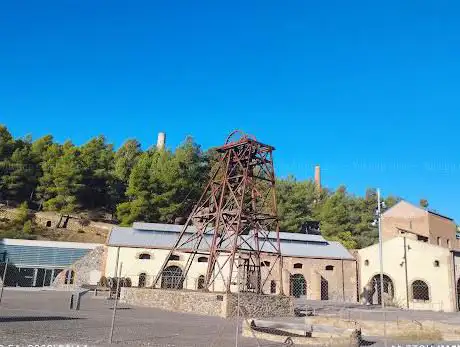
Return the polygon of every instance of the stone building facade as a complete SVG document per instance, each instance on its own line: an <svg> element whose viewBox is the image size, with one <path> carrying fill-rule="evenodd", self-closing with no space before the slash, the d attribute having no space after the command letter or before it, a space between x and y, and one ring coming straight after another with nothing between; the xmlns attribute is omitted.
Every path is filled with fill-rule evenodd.
<svg viewBox="0 0 460 347"><path fill-rule="evenodd" d="M457 229L454 221L450 218L416 206L404 201L400 202L382 214L381 225L383 241L382 245L383 267L383 298L381 292L379 248L378 244L373 245L357 251L359 275L360 301L366 304L380 304L382 300L388 305L404 308L441 311L457 311L460 306L460 251L458 250Z"/></svg>
<svg viewBox="0 0 460 347"><path fill-rule="evenodd" d="M383 299L385 304L402 308L451 312L458 311L460 302L460 252L443 247L401 236L398 236L383 242L383 270L384 276L383 287L384 293ZM376 244L358 251L358 259L360 271L360 295L362 303L381 304L380 283L380 268L378 244Z"/></svg>
<svg viewBox="0 0 460 347"><path fill-rule="evenodd" d="M457 231L455 222L450 218L437 213L411 204L405 201L401 201L381 215L381 223L383 240L387 240L397 236L404 236L408 238L447 248L454 249L460 248L460 242L457 238Z"/></svg>
<svg viewBox="0 0 460 347"><path fill-rule="evenodd" d="M262 254L262 278L268 278L263 287L264 294L278 294L282 291L287 294L313 300L334 300L354 302L358 301L357 284L357 266L355 258L338 242L327 241L320 235L280 233L283 262L283 272L281 277L278 266L273 267L270 276L266 276L276 258L270 254ZM182 226L176 225L149 223L134 223L133 227L114 227L108 237L106 245L105 276L116 277L116 269L121 267L121 277L130 277L133 286L144 287L151 286L171 248L178 236ZM197 255L189 270L187 277L183 284L183 289L199 290L207 270L207 257L204 253ZM177 252L168 265L173 268L176 274L180 275L188 258L188 253ZM223 281L217 279L213 285L212 290L218 292L223 292L225 288ZM164 280L167 276L162 276L161 285L174 279ZM231 285L231 291L237 291L236 285ZM237 282L237 272L231 282ZM230 271L224 267L223 271Z"/></svg>

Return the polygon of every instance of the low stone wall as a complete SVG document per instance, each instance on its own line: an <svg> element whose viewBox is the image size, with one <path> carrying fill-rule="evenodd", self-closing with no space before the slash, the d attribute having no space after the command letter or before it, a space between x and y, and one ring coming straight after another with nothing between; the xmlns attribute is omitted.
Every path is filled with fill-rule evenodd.
<svg viewBox="0 0 460 347"><path fill-rule="evenodd" d="M65 229L75 231L84 230L82 231L93 233L99 233L105 235L110 231L113 226L111 224L98 222L88 221L78 218L74 217L70 217L67 222ZM34 216L34 220L36 224L46 227L56 228L60 220L59 214L52 212L37 212ZM60 224L62 225L66 219L64 217Z"/></svg>
<svg viewBox="0 0 460 347"><path fill-rule="evenodd" d="M262 318L264 317L294 316L294 303L291 297L275 295L260 295L252 293L239 293L239 304L246 316ZM235 315L238 302L238 296L235 292L227 295L226 317L230 317Z"/></svg>
<svg viewBox="0 0 460 347"><path fill-rule="evenodd" d="M397 321L387 321L385 324L385 328L387 336L398 338L406 336L416 336L423 340L429 340L430 335L447 340L456 340L460 338L460 327L457 325L431 321L422 321L399 320ZM309 317L312 324L333 326L339 328L352 328L359 327L365 336L383 336L383 330L384 322L380 321L364 320L348 320L335 317L315 316L313 317Z"/></svg>
<svg viewBox="0 0 460 347"><path fill-rule="evenodd" d="M65 229L78 232L80 230L91 233L98 233L104 236L107 235L113 226L112 224L100 222L86 221L74 216L68 219ZM59 214L54 212L43 212L43 211L34 213L30 211L33 216L33 221L38 225L48 228L56 228L61 218ZM4 206L0 206L0 219L4 219L13 220L17 214L17 210L14 208ZM65 218L62 219L61 224L63 223Z"/></svg>
<svg viewBox="0 0 460 347"><path fill-rule="evenodd" d="M236 315L236 307L238 300L236 293L229 294L212 292L205 292L181 290L154 289L148 288L122 288L120 298L123 302L137 306L142 306L153 307L166 310L178 312L184 312L228 318ZM293 301L288 297L260 295L249 293L241 293L239 300L244 315L248 317L268 317L293 315Z"/></svg>
<svg viewBox="0 0 460 347"><path fill-rule="evenodd" d="M121 287L120 301L138 306L144 306L158 308L170 311L181 312L185 312L213 316L225 317L225 294L208 293L192 291L158 289L144 288L135 288Z"/></svg>
<svg viewBox="0 0 460 347"><path fill-rule="evenodd" d="M0 206L0 219L6 219L11 220L16 218L16 210L5 206Z"/></svg>

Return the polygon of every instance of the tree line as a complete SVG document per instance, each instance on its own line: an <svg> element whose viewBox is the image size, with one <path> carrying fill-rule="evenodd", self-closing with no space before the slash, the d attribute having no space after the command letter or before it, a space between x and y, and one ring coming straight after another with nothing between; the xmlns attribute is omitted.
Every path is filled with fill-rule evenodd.
<svg viewBox="0 0 460 347"><path fill-rule="evenodd" d="M121 225L129 225L135 221L174 223L187 217L208 179L216 156L213 150L203 151L190 136L174 150L157 150L155 146L144 151L137 140L129 139L117 150L101 135L78 147L69 140L62 144L55 142L51 134L35 140L30 136L15 139L5 126L0 126L0 201L26 206L38 210L54 211L63 215L69 215L83 211L104 211L111 214ZM369 188L364 196L356 196L347 192L345 185L333 190L324 188L319 190L312 180L297 181L292 175L284 179L277 179L278 209L282 231L298 232L306 221L316 220L321 222L321 232L327 239L341 241L347 248L361 248L374 243L378 237L377 228L373 224L377 202L376 189ZM390 207L397 202L397 198L390 196L385 198L386 206Z"/></svg>

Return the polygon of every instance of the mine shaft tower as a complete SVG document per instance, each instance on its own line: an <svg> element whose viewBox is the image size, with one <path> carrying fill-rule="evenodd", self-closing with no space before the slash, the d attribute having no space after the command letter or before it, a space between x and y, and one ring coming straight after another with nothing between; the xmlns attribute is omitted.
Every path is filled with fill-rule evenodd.
<svg viewBox="0 0 460 347"><path fill-rule="evenodd" d="M213 169L211 177L201 197L189 217L155 279L153 285L157 286L164 271L168 266L172 255L177 251L188 253L188 258L180 278L175 282L180 289L197 254L208 254L207 271L202 289L211 291L216 280L222 281L224 288L228 293L238 278L239 290L260 293L269 278L276 280L280 284L281 294L283 293L282 276L282 260L280 247L279 228L275 190L275 176L272 153L275 148L257 141L254 137L235 131L228 136L224 145L217 149L218 161ZM272 255L270 260L261 272L261 257L263 253Z"/></svg>

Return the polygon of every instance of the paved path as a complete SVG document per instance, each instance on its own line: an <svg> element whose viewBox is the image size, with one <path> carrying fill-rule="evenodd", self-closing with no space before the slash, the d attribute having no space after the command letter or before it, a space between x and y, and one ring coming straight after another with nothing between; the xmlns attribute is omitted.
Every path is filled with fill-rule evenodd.
<svg viewBox="0 0 460 347"><path fill-rule="evenodd" d="M92 346L106 346L110 329L113 302L102 299L92 299L90 292L83 297L80 311L69 311L70 292L54 291L20 291L6 289L0 307L0 345L25 345L76 344ZM121 304L117 312L116 327L113 338L115 345L166 347L235 347L236 320L218 318L182 313L176 313L150 308L134 307ZM281 347L282 344L240 337L238 347ZM435 318L451 321L459 321L460 315L443 314ZM285 321L304 320L301 318L284 318ZM335 305L331 305L330 311L339 311ZM431 317L432 312L425 314Z"/></svg>
<svg viewBox="0 0 460 347"><path fill-rule="evenodd" d="M89 293L83 297L80 311L72 311L68 309L70 293L43 291L30 291L26 292L5 290L0 309L0 345L17 344L32 345L41 344L86 344L90 346L103 346L107 344L113 310L111 302L104 299L93 299ZM236 321L197 315L176 313L148 308L133 307L120 304L117 314L114 336L114 342L120 345L167 347L226 347L235 346ZM239 346L246 347L256 347L258 342L254 339L239 337ZM261 346L278 346L280 345L262 341Z"/></svg>

